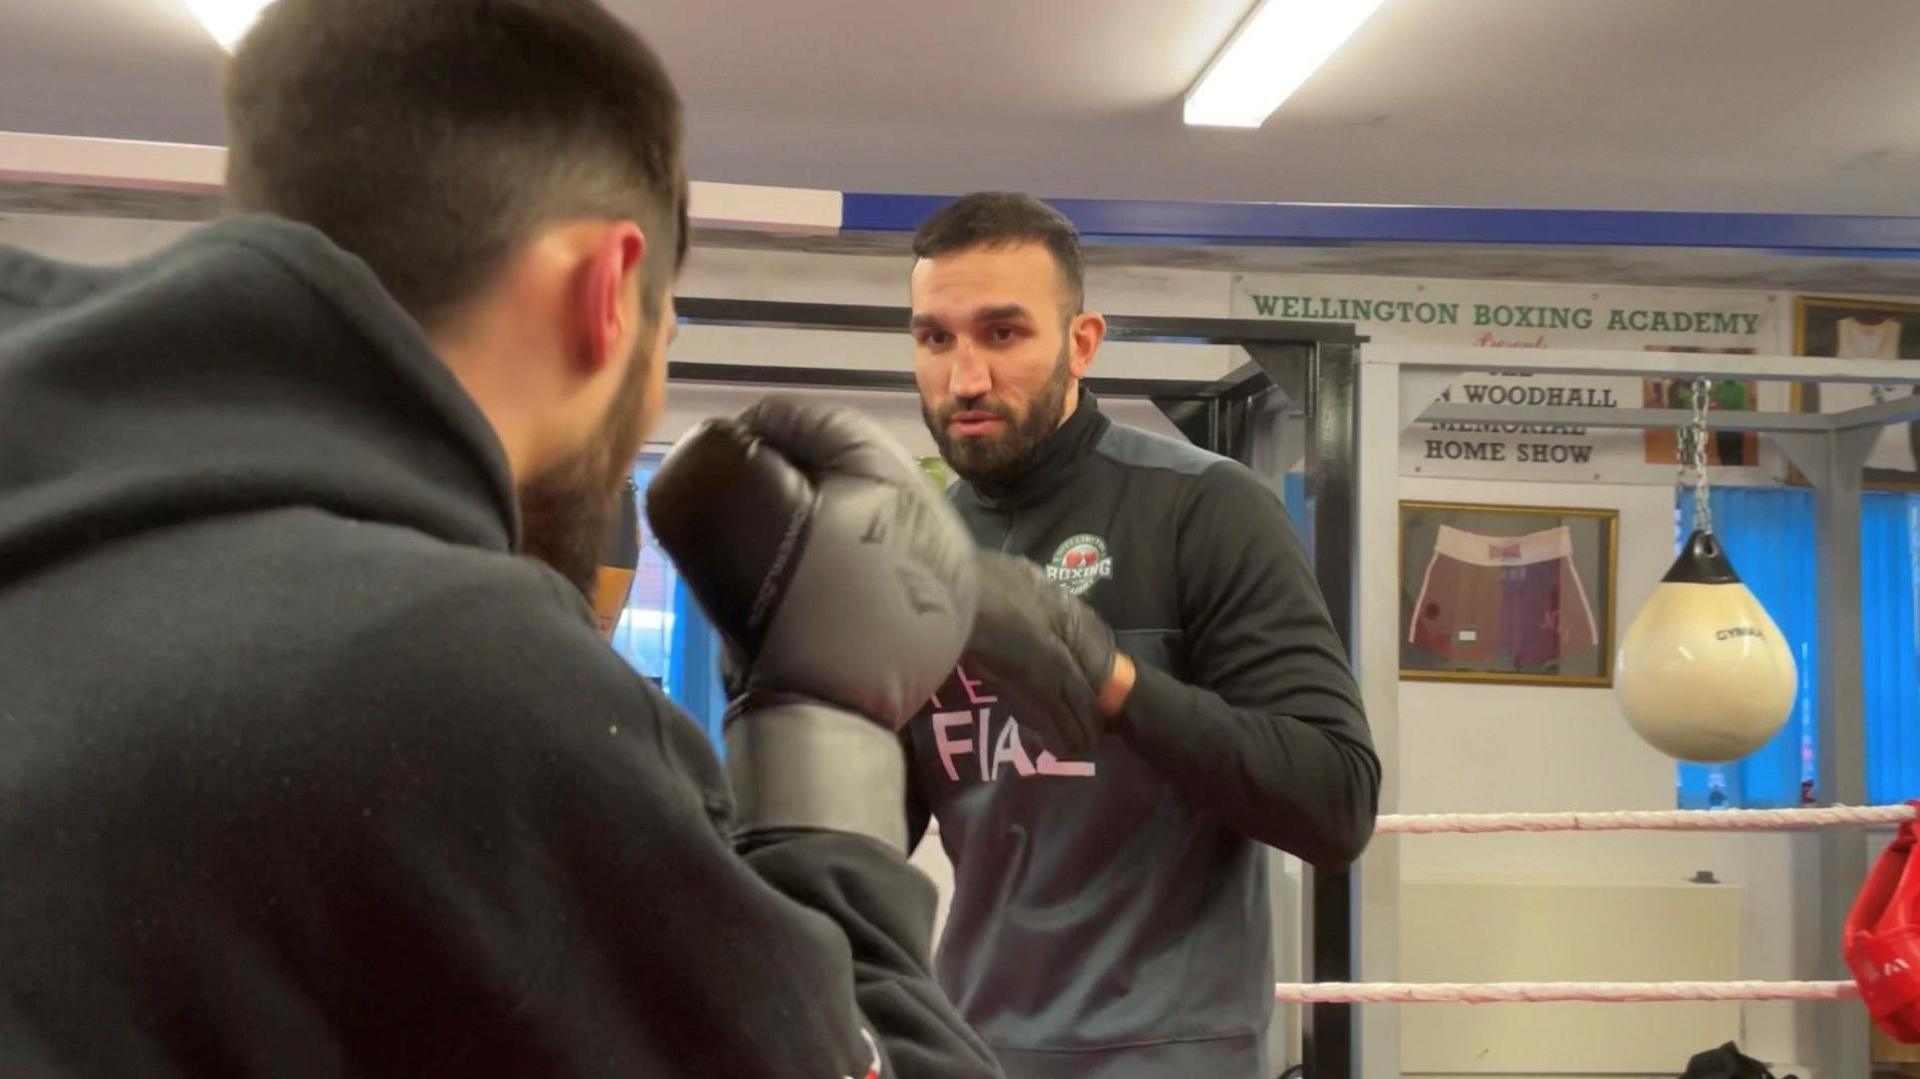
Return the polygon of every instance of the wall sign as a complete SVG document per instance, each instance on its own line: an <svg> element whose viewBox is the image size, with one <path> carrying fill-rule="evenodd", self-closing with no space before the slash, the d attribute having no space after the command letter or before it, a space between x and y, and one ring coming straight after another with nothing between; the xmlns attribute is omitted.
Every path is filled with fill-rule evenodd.
<svg viewBox="0 0 1920 1079"><path fill-rule="evenodd" d="M1232 310L1236 317L1347 321L1377 343L1484 347L1753 352L1774 352L1780 329L1774 297L1764 293L1718 290L1648 289L1444 280L1280 275L1238 275L1233 282ZM1415 424L1402 437L1402 474L1561 482L1671 483L1677 470L1671 433L1549 424L1480 422ZM1499 407L1690 408L1690 388L1662 378L1605 378L1517 373L1465 375L1447 390L1442 400ZM1730 470L1729 482L1769 482L1778 478L1778 465L1762 461L1756 436L1717 438L1714 462ZM1714 390L1712 409L1786 408L1788 389L1770 384L1732 383Z"/></svg>

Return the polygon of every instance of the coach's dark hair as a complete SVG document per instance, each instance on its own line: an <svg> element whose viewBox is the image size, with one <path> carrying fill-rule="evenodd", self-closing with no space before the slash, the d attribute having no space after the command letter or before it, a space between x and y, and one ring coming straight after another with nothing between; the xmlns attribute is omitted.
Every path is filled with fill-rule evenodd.
<svg viewBox="0 0 1920 1079"><path fill-rule="evenodd" d="M939 210L919 227L912 240L912 251L918 260L964 250L1026 242L1043 244L1052 254L1060 273L1068 316L1080 313L1084 305L1084 269L1080 240L1076 228L1062 213L1030 195L999 192L983 192L966 195Z"/></svg>
<svg viewBox="0 0 1920 1079"><path fill-rule="evenodd" d="M544 224L572 218L634 219L647 233L645 304L652 318L689 245L681 101L663 65L635 33L591 0L280 0L268 8L238 49L226 80L229 151L226 181L230 209L274 214L312 225L367 264L404 308L425 326L456 312L496 273L504 259Z"/></svg>

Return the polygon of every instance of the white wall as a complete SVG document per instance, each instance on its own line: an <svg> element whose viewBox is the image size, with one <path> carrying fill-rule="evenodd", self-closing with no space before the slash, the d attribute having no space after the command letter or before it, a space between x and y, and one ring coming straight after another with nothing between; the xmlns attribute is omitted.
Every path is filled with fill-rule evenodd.
<svg viewBox="0 0 1920 1079"><path fill-rule="evenodd" d="M932 456L938 452L923 422L917 396L908 391L801 389L778 389L779 394L854 406L872 418L916 456ZM669 385L667 408L649 442L656 447L668 446L702 418L731 414L749 406L770 391L735 385L685 383ZM1171 437L1181 437L1177 429L1148 401L1130 398L1101 400L1099 408L1117 421L1150 430ZM911 363L905 356L905 337L900 338L903 367Z"/></svg>
<svg viewBox="0 0 1920 1079"><path fill-rule="evenodd" d="M34 214L0 213L0 245L14 245L54 258L83 263L114 264L145 255L186 234L195 226L183 222Z"/></svg>
<svg viewBox="0 0 1920 1079"><path fill-rule="evenodd" d="M1675 796L1674 764L1640 744L1620 719L1609 690L1403 682L1399 687L1400 743L1382 749L1399 774L1402 812L1672 808ZM1741 890L1742 977L1794 978L1795 932L1815 892L1805 840L1782 837L1627 835L1415 837L1400 844L1405 877L1616 882L1676 882L1704 869ZM1407 478L1403 497L1444 501L1613 507L1621 512L1617 632L1622 631L1665 569L1672 553L1672 495L1667 487L1555 486ZM680 290L685 295L883 304L904 303L906 264L901 259L699 249ZM857 341L795 331L757 330L739 334L689 334L675 355L724 362L810 362L870 367L909 363L904 341L859 334ZM1113 313L1223 316L1229 312L1227 275L1208 271L1099 268L1090 270L1089 302ZM181 233L184 225L0 214L0 243L18 243L62 257L103 262L136 256ZM1812 1055L1810 1020L1787 1004L1744 1008L1742 1047L1772 1063L1806 1060ZM1213 377L1235 360L1225 349L1177 352L1142 346L1116 351L1108 372ZM738 389L676 385L658 439L671 440L698 416L733 411L753 396ZM832 395L870 410L917 454L933 452L910 394L843 392ZM1114 403L1125 421L1168 429L1148 405ZM951 879L937 849L928 844L915 859L943 884ZM1401 941L1403 954L1417 956L1421 941Z"/></svg>
<svg viewBox="0 0 1920 1079"><path fill-rule="evenodd" d="M1673 761L1643 744L1621 719L1611 689L1407 681L1400 686L1403 813L1674 808L1675 772ZM1603 879L1677 880L1714 864L1711 836L1671 836L1672 843L1652 843L1630 832L1588 836L1435 836L1407 843L1401 862L1405 874L1568 874ZM1620 513L1616 636L1645 601L1673 559L1673 495L1669 487L1577 485L1564 486L1407 478L1401 480L1404 499L1490 504L1563 505L1616 510Z"/></svg>
<svg viewBox="0 0 1920 1079"><path fill-rule="evenodd" d="M696 248L678 290L683 295L841 303L904 305L907 301L907 279L910 263L906 257L825 255L796 252ZM1225 274L1216 271L1093 266L1087 269L1087 295L1089 307L1113 313L1144 315L1227 316L1229 303Z"/></svg>
<svg viewBox="0 0 1920 1079"><path fill-rule="evenodd" d="M1676 796L1674 762L1641 742L1622 720L1610 689L1408 681L1399 686L1401 813L1673 809ZM1417 836L1401 843L1402 882L1430 877L1664 884L1685 881L1702 869L1741 891L1741 978L1788 979L1805 976L1794 969L1794 925L1817 897L1817 881L1794 870L1795 837L1667 833ZM1504 483L1407 477L1401 481L1403 498L1488 504L1559 505L1616 509L1620 515L1616 640L1648 597L1673 559L1673 492L1667 487ZM1791 1004L1753 1004L1742 1007L1742 1049L1772 1063L1810 1059L1811 1029ZM1403 961L1417 965L1420 951L1445 942L1401 939ZM1580 981L1583 972L1571 969L1558 977Z"/></svg>

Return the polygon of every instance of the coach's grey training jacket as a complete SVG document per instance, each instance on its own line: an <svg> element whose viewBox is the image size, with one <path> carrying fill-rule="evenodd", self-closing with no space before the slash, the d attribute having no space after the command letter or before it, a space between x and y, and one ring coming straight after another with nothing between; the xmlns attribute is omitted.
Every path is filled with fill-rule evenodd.
<svg viewBox="0 0 1920 1079"><path fill-rule="evenodd" d="M1139 668L1138 683L1110 732L1086 759L1057 760L1019 730L1020 694L962 667L909 727L915 836L931 811L956 871L956 889L936 964L939 980L1013 1077L1097 1079L1180 1076L1271 1076L1263 1039L1272 1011L1272 953L1264 843L1327 867L1352 861L1371 835L1381 775L1355 683L1304 553L1278 497L1242 465L1176 441L1112 423L1085 392L1078 410L1038 451L1023 475L1005 487L956 486L952 498L980 545L1027 555L1104 617Z"/></svg>

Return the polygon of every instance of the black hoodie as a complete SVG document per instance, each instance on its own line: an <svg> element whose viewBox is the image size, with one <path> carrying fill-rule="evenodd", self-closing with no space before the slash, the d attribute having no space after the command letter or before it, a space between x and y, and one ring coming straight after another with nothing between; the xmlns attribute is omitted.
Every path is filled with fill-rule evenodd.
<svg viewBox="0 0 1920 1079"><path fill-rule="evenodd" d="M924 967L935 892L900 856L847 834L789 834L733 850L722 774L702 732L597 638L584 599L551 570L516 554L517 509L503 453L487 421L367 269L308 228L260 217L219 223L122 272L86 270L0 250L0 1076L863 1076L884 1047L886 1076L993 1075L986 1053L933 986Z"/></svg>

